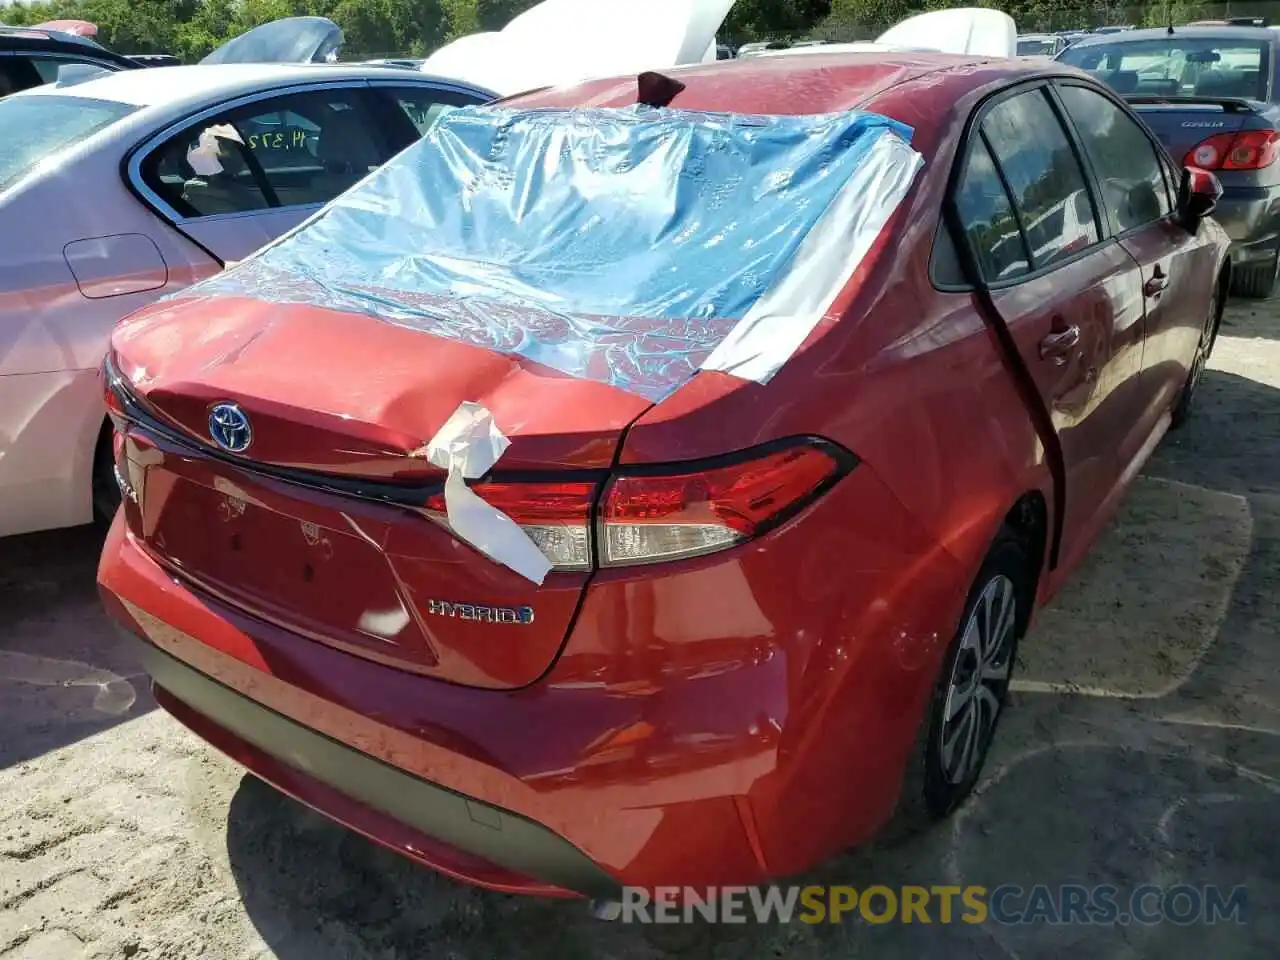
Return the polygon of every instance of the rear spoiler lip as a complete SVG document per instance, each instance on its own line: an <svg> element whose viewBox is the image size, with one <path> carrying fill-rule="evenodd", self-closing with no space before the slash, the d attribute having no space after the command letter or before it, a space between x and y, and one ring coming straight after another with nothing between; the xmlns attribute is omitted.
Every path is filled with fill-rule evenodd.
<svg viewBox="0 0 1280 960"><path fill-rule="evenodd" d="M1215 105L1222 107L1225 112L1234 113L1261 113L1266 105L1259 101L1246 98L1179 96L1124 95L1124 100L1134 106L1165 104L1175 106Z"/></svg>

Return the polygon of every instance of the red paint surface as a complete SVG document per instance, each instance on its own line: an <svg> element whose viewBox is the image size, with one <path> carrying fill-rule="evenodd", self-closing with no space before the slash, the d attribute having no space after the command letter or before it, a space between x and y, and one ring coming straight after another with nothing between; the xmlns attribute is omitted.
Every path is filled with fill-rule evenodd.
<svg viewBox="0 0 1280 960"><path fill-rule="evenodd" d="M862 462L817 501L763 537L703 558L583 574L553 573L541 589L485 560L416 513L272 481L132 434L124 450L140 504L127 504L107 541L99 576L104 597L118 619L183 661L279 712L414 774L537 820L576 845L624 883L750 883L803 869L870 835L891 815L909 750L970 584L1001 522L1021 496L1038 493L1049 506L1050 539L1061 529L1063 563L1040 578L1042 601L1090 544L1162 428L1188 363L1226 245L1217 229L1133 237L996 298L1021 359L1009 357L972 295L935 290L927 267L951 164L967 117L984 96L1056 65L907 54L770 58L686 70L677 106L757 112L815 112L861 105L908 122L927 164L898 213L807 343L766 386L703 372L657 407L608 387L563 377L509 357L330 311L224 299L157 307L125 322L113 341L120 365L149 402L193 435L203 435L209 404L232 396L253 408L256 458L350 475L423 480L440 474L406 453L430 438L461 399L484 403L513 440L503 469L558 471L714 457L787 436L820 435L854 452ZM446 872L501 889L548 890L440 849L249 748L167 699L184 722L277 785L356 829ZM434 591L451 600L536 607L530 627L434 622L421 608ZM605 81L531 96L529 104L632 102L635 81ZM1061 315L1082 325L1081 348L1063 367L1039 359L1038 343ZM1142 297L1143 270L1157 260L1183 263L1178 302ZM363 615L399 606L408 615L402 634L378 640L359 626ZM1037 435L1035 409L1055 432ZM1047 451L1066 459L1059 477Z"/></svg>

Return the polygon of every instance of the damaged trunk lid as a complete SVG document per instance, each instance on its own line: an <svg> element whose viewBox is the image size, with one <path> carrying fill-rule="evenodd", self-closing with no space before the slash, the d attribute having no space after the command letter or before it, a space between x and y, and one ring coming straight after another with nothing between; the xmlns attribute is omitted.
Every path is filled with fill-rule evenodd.
<svg viewBox="0 0 1280 960"><path fill-rule="evenodd" d="M430 676L482 687L513 688L533 682L555 661L590 573L589 511L626 425L650 405L647 400L598 383L573 379L524 360L365 318L306 306L220 300L223 320L208 322L193 343L184 320L201 301L182 302L135 318L116 331L115 362L153 427L128 434L125 470L136 500L126 508L133 529L153 554L195 586L254 616L355 654ZM472 488L565 560L539 585L478 552L449 531L442 492L445 472L426 458L426 444L464 400L486 406L511 444L490 476ZM212 416L230 405L246 419L252 438L238 454L218 445ZM581 524L564 524L563 505L580 506ZM536 471L544 482L525 483L525 471Z"/></svg>

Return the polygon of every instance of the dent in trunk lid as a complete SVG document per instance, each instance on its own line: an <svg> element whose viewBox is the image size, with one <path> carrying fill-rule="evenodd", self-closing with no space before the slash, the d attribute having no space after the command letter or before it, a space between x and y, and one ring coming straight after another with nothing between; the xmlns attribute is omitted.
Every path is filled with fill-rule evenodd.
<svg viewBox="0 0 1280 960"><path fill-rule="evenodd" d="M396 484L410 504L436 490L444 472L409 453L425 444L463 399L488 406L511 441L498 470L603 470L612 463L624 427L648 407L648 401L596 382L573 379L522 360L366 318L300 306L222 301L222 319L194 309L187 325L183 303L155 308L124 323L113 342L121 371L181 444L157 431L134 431L126 444L129 480L140 497L126 509L131 528L156 557L190 582L253 615L357 655L454 682L500 689L532 683L555 662L590 574L552 571L540 587L485 557L415 509L340 494L263 473L260 465L376 478ZM237 402L254 423L254 439L242 466L207 447L209 406L226 400ZM204 453L192 448L191 438L205 443Z"/></svg>

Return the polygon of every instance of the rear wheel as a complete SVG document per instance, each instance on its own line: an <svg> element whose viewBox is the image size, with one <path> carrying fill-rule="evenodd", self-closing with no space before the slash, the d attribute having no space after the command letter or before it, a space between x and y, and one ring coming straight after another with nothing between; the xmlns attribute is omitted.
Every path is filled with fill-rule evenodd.
<svg viewBox="0 0 1280 960"><path fill-rule="evenodd" d="M896 823L897 831L912 832L951 813L968 797L977 782L1005 708L1019 640L1028 619L1030 599L1029 557L1022 542L1006 531L994 543L968 596L959 628L950 645L923 723L915 752L905 776Z"/></svg>
<svg viewBox="0 0 1280 960"><path fill-rule="evenodd" d="M1207 313L1186 380L1172 411L1171 427L1176 428L1184 424L1190 415L1195 394L1201 381L1211 353L1217 330L1221 284L1215 285Z"/></svg>
<svg viewBox="0 0 1280 960"><path fill-rule="evenodd" d="M1265 298L1270 297L1275 286L1280 269L1280 248L1266 260L1259 263L1242 265L1235 269L1232 279L1232 293L1238 296L1253 298Z"/></svg>

